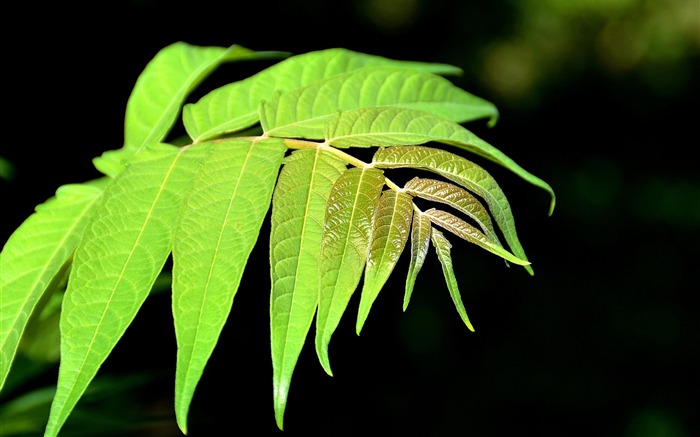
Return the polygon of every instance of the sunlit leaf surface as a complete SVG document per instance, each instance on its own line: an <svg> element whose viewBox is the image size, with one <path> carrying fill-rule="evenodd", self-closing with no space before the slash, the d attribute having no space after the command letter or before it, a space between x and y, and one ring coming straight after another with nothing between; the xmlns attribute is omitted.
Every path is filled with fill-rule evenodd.
<svg viewBox="0 0 700 437"><path fill-rule="evenodd" d="M174 224L177 220L181 199L202 156L201 149L180 150L168 145L154 145L145 149L138 162L131 165L106 187L101 202L94 211L74 256L74 261L63 303L61 318L61 360L57 387L46 432L46 436L55 436L94 376L136 315L162 268L170 252Z"/></svg>
<svg viewBox="0 0 700 437"><path fill-rule="evenodd" d="M412 109L386 107L384 108L363 108L347 111L339 111L328 124L325 139L331 145L342 148L353 147L385 147L401 145L416 145L432 142L443 143L470 152L494 162L508 169L530 183L546 191L551 197L549 213L551 216L555 205L555 195L549 184L525 170L502 152L481 139L461 125L432 114Z"/></svg>
<svg viewBox="0 0 700 437"><path fill-rule="evenodd" d="M187 412L197 384L227 319L249 256L257 240L260 228L268 210L273 189L286 148L280 140L272 139L257 141L231 139L213 144L210 153L200 164L189 191L185 195L175 234L173 249L173 311L178 349L175 391L175 409L178 422L184 433L187 429Z"/></svg>
<svg viewBox="0 0 700 437"><path fill-rule="evenodd" d="M431 232L431 240L435 249L440 262L450 295L461 318L468 328L472 331L475 331L467 315L466 310L462 301L461 295L453 268L453 264L451 256L451 245L441 232L433 228Z"/></svg>
<svg viewBox="0 0 700 437"><path fill-rule="evenodd" d="M55 196L36 207L36 212L26 219L13 233L5 244L0 255L0 289L3 295L0 304L0 391L3 387L17 349L18 344L30 315L52 279L67 261L73 252L94 207L103 192L96 186L71 184L60 187Z"/></svg>
<svg viewBox="0 0 700 437"><path fill-rule="evenodd" d="M323 139L326 124L336 111L370 107L392 106L420 110L443 117L447 120L461 123L488 117L495 118L498 113L494 105L459 88L443 77L425 71L404 69L395 67L367 67L336 75L288 92L278 93L262 106L262 125L267 134L272 136L293 137L312 139Z"/></svg>
<svg viewBox="0 0 700 437"><path fill-rule="evenodd" d="M361 278L366 261L372 233L373 221L384 182L383 171L373 168L352 168L344 173L334 184L327 205L323 233L320 267L321 280L316 328L316 351L322 365L328 374L332 374L328 357L328 344Z"/></svg>
<svg viewBox="0 0 700 437"><path fill-rule="evenodd" d="M188 415L199 383L233 307L233 303L266 219L270 217L269 274L254 278L260 286L253 292L269 292L270 337L274 417L282 430L292 377L315 317L314 349L324 371L330 375L329 344L363 278L354 332L360 333L381 290L387 285L410 238L410 259L402 304L405 312L432 242L450 295L462 320L472 330L457 284L448 236L454 236L533 273L517 234L510 202L486 168L456 153L464 152L500 166L550 194L550 215L556 203L553 188L460 124L481 119L498 120L495 105L460 88L443 76L461 74L461 68L445 64L396 60L335 47L294 56L284 52L257 52L239 46L207 47L178 42L160 50L142 72L127 103L123 148L105 151L91 162L106 178L63 186L12 234L0 254L0 387L16 388L23 377L9 371L15 355L43 347L55 357L60 352L58 380L44 436L55 437L154 288L172 291L172 315L177 346L174 388L174 415L182 433L188 433ZM204 96L194 103L191 95L223 62L266 61L253 76L198 94ZM49 311L61 323L54 335L36 335L33 320ZM395 169L432 173L435 178L415 177L401 186L392 180ZM172 268L163 268L172 254ZM186 133L179 132L179 115Z"/></svg>
<svg viewBox="0 0 700 437"><path fill-rule="evenodd" d="M407 241L410 233L413 210L413 205L411 195L391 189L383 192L379 202L378 208L375 216L371 243L364 275L364 279L355 332L359 335L373 303L395 267Z"/></svg>
<svg viewBox="0 0 700 437"><path fill-rule="evenodd" d="M470 161L456 154L439 149L420 146L397 147L381 148L377 150L372 161L375 166L382 168L411 168L425 170L438 174L465 188L481 197L486 203L498 226L502 232L514 255L521 260L527 261L524 250L521 245L516 232L515 223L509 202L497 183L484 169ZM525 269L533 275L532 268L526 264Z"/></svg>
<svg viewBox="0 0 700 437"><path fill-rule="evenodd" d="M414 213L411 226L411 256L405 288L403 304L403 312L407 309L413 292L417 276L421 269L425 261L430 246L431 230L431 223L430 218L417 209Z"/></svg>
<svg viewBox="0 0 700 437"><path fill-rule="evenodd" d="M501 245L493 225L491 218L488 212L478 199L466 190L459 186L443 181L427 178L421 178L415 177L407 182L404 186L405 191L413 196L436 202L439 202L449 206L462 213L474 220L488 238L495 243Z"/></svg>
<svg viewBox="0 0 700 437"><path fill-rule="evenodd" d="M432 208L424 212L428 216L431 222L451 232L455 235L511 262L521 265L527 265L530 263L520 259L493 242L480 231L460 218L448 212Z"/></svg>
<svg viewBox="0 0 700 437"><path fill-rule="evenodd" d="M279 428L283 429L283 419L292 375L312 322L317 307L319 283L319 259L326 206L333 184L346 169L346 164L329 153L317 150L296 150L285 163L276 186L272 204L270 247L270 259L272 283L270 306L274 404L276 420Z"/></svg>
<svg viewBox="0 0 700 437"><path fill-rule="evenodd" d="M368 66L395 65L410 69L427 71L439 74L460 74L462 69L444 64L394 60L378 56L363 54L340 48L333 48L301 54L282 61L246 79L226 85L210 92L196 103L185 105L183 109L183 122L188 133L195 142L213 138L225 133L235 132L248 127L258 122L260 103L270 98L275 91L285 91L308 85L318 80L349 71Z"/></svg>
<svg viewBox="0 0 700 437"><path fill-rule="evenodd" d="M139 149L147 144L163 141L175 121L187 96L197 85L222 63L234 60L253 59L257 57L255 52L237 45L229 47L205 47L195 46L182 42L178 42L164 48L152 59L138 78L127 104L125 123L124 148L129 149Z"/></svg>

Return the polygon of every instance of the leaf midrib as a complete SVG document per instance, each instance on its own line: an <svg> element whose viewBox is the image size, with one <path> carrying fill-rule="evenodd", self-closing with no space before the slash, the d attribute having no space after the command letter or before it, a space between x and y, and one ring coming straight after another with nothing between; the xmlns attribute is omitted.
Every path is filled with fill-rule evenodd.
<svg viewBox="0 0 700 437"><path fill-rule="evenodd" d="M202 304L199 305L198 312L197 324L194 331L194 340L193 345L197 342L198 336L202 321L202 314L204 303L206 300L211 278L213 274L214 267L219 251L225 227L226 227L233 203L236 197L240 183L244 173L247 164L253 151L254 147L258 140L254 140L252 141L238 177L232 194L230 198L218 238L214 254L209 270L205 287L202 296ZM191 364L195 349L194 345L190 350L189 358L187 362ZM189 365L185 381L182 383L186 382L189 377L191 368Z"/></svg>
<svg viewBox="0 0 700 437"><path fill-rule="evenodd" d="M309 185L309 189L307 194L304 215L305 218L303 222L301 237L301 243L299 247L299 253L300 255L303 251L308 220L305 219L309 216L310 199L311 199L313 192L313 184L316 178L316 170L321 153L321 149L316 149L314 157L314 163L312 169L312 177ZM297 260L293 284L291 307L285 332L285 340L288 336L289 328L291 326L292 312L295 307L294 302L296 298L297 294L295 293L298 280L299 265L300 265L298 258ZM282 350L282 360L279 367L284 371L285 367L287 344L286 340Z"/></svg>

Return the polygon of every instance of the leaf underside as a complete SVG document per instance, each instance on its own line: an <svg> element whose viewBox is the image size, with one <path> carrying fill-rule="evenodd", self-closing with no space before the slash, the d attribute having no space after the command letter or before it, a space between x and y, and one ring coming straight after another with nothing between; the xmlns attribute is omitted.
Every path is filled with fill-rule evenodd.
<svg viewBox="0 0 700 437"><path fill-rule="evenodd" d="M255 124L259 119L258 111L260 103L269 99L275 91L287 91L310 84L318 80L364 67L371 66L393 65L415 70L427 71L439 74L457 74L462 71L458 68L443 64L400 61L355 52L340 48L322 50L294 56L276 64L246 79L226 85L211 92L194 104L185 105L183 109L183 122L188 133L194 142L215 138L223 134L236 132Z"/></svg>
<svg viewBox="0 0 700 437"><path fill-rule="evenodd" d="M283 430L283 419L292 375L317 308L319 281L319 259L326 206L333 184L346 169L346 163L329 153L318 149L294 151L284 165L279 177L272 203L270 247L270 260L272 284L270 303L271 340L273 371L273 396L276 421L279 428Z"/></svg>
<svg viewBox="0 0 700 437"><path fill-rule="evenodd" d="M57 387L46 431L46 436L55 436L102 364L123 334L141 306L170 253L173 225L176 221L181 197L202 156L201 149L180 150L168 145L155 145L145 149L140 161L130 166L107 187L86 228L81 242L77 248L62 307L61 322L61 360Z"/></svg>
<svg viewBox="0 0 700 437"><path fill-rule="evenodd" d="M2 293L0 304L0 384L0 391L7 377L21 337L31 314L53 278L67 261L75 249L90 214L102 193L101 189L87 185L72 184L59 187L55 196L38 206L35 211L9 238L0 254L0 289Z"/></svg>
<svg viewBox="0 0 700 437"><path fill-rule="evenodd" d="M195 389L227 319L249 256L258 238L258 234L268 210L273 188L286 148L280 140L247 141L233 139L212 145L210 154L202 161L188 191L185 195L173 243L173 312L178 349L175 391L175 409L178 422L184 433L187 429L187 414Z"/></svg>
<svg viewBox="0 0 700 437"><path fill-rule="evenodd" d="M448 120L461 123L488 117L497 117L497 111L494 105L459 88L443 77L424 71L402 69L390 66L383 67L367 67L336 75L284 93L277 93L263 104L261 121L265 132L272 136L323 139L326 124L338 110L344 111L367 107L387 107L392 106L420 110L443 117Z"/></svg>

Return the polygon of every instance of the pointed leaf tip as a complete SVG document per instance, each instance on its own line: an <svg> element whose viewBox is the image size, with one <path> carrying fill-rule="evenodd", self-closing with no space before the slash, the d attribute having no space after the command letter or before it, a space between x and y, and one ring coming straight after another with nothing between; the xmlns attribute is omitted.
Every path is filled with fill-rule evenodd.
<svg viewBox="0 0 700 437"><path fill-rule="evenodd" d="M403 251L410 232L413 209L412 196L404 192L390 189L383 192L380 198L377 210L373 220L373 228L370 248L366 265L362 290L356 325L356 332L358 336L378 295L394 269Z"/></svg>
<svg viewBox="0 0 700 437"><path fill-rule="evenodd" d="M434 247L435 247L452 300L462 320L471 332L475 331L469 319L462 301L455 273L453 268L453 264L451 256L451 244L447 238L438 230L433 228L431 232L431 239Z"/></svg>
<svg viewBox="0 0 700 437"><path fill-rule="evenodd" d="M244 139L232 139L213 144L208 156L200 162L189 189L184 193L172 247L173 270L172 307L178 349L175 383L175 412L183 425L199 381L227 320L244 271L267 212L277 174L286 149L280 140L251 141Z"/></svg>
<svg viewBox="0 0 700 437"><path fill-rule="evenodd" d="M328 374L332 376L328 360L328 344L346 309L351 297L359 283L366 263L371 241L372 224L385 181L383 172L375 168L352 168L344 173L335 181L327 203L323 231L322 248L319 264L321 276L317 317L315 345L319 360Z"/></svg>
<svg viewBox="0 0 700 437"><path fill-rule="evenodd" d="M423 265L430 245L431 223L430 219L422 212L416 208L412 219L411 230L411 258L405 287L405 291L403 303L403 311L405 312L409 304L417 276Z"/></svg>
<svg viewBox="0 0 700 437"><path fill-rule="evenodd" d="M278 426L282 430L282 422L293 372L317 309L319 272L318 265L321 250L322 228L327 200L334 182L346 169L345 162L322 150L303 149L294 151L286 161L278 179L272 203L270 245L270 260L272 287L270 302L271 346L273 370L273 392L275 415Z"/></svg>

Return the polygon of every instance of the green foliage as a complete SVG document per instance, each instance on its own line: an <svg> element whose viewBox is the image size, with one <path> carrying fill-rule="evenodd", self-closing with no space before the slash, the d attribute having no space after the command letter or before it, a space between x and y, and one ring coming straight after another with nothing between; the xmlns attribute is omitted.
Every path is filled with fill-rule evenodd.
<svg viewBox="0 0 700 437"><path fill-rule="evenodd" d="M256 52L240 47L199 47L179 42L161 50L140 75L127 105L123 148L107 151L92 162L106 177L60 187L55 196L43 204L10 236L1 253L0 386L4 385L34 313L39 313L50 298L63 295L60 316L60 369L45 436L56 436L141 307L172 256L172 310L178 350L175 384L175 414L181 430L187 433L187 416L194 392L228 318L249 257L268 212L270 219L270 325L273 374L273 404L278 427L282 430L292 373L316 317L315 344L320 365L331 375L328 345L356 290L362 282L356 329L358 335L373 305L410 240L410 259L403 309L407 308L419 272L432 245L442 266L448 290L460 317L473 331L459 292L448 240L437 227L533 273L516 233L514 218L505 194L486 170L467 158L427 143L436 143L492 161L551 194L550 215L555 203L551 187L459 124L487 118L492 126L499 115L494 105L453 85L446 77L462 71L450 65L393 60L342 49L330 49L293 56L280 52ZM215 89L196 102L188 102L188 95L221 63L264 59L276 62L249 78ZM417 177L400 186L387 177L397 167L432 173L438 178ZM166 141L180 114L189 140L179 147ZM351 148L376 148L370 163L346 152ZM414 200L442 205L445 209L420 209Z"/></svg>

